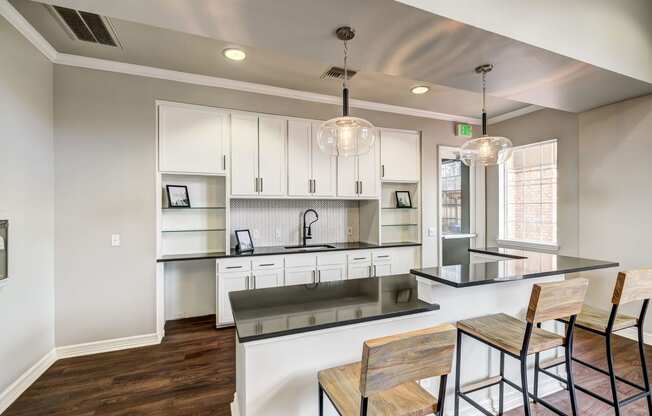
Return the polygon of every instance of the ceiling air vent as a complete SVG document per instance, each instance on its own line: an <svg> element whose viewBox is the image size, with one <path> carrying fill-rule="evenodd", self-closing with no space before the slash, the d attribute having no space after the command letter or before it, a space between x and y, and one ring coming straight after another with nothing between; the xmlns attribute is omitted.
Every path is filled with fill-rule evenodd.
<svg viewBox="0 0 652 416"><path fill-rule="evenodd" d="M61 19L67 30L69 30L76 39L84 41L108 46L117 47L118 43L114 31L107 19L97 14L58 6L52 6L55 12Z"/></svg>
<svg viewBox="0 0 652 416"><path fill-rule="evenodd" d="M344 68L340 67L332 66L322 74L320 78L325 79L344 80ZM358 72L354 70L347 69L347 79L350 80Z"/></svg>

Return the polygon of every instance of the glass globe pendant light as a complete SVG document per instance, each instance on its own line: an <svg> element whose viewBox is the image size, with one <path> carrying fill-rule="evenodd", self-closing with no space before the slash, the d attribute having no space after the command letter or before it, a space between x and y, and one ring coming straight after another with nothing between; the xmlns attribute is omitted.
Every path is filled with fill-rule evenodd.
<svg viewBox="0 0 652 416"><path fill-rule="evenodd" d="M488 166L502 164L511 157L513 145L511 141L505 137L491 136L487 136L487 116L485 107L486 99L486 74L493 69L493 65L489 64L479 66L475 69L476 73L482 74L482 136L474 139L470 139L463 144L460 149L460 158L468 167L475 163L484 166Z"/></svg>
<svg viewBox="0 0 652 416"><path fill-rule="evenodd" d="M318 132L318 145L321 151L330 155L348 157L366 154L371 150L375 142L377 134L377 130L372 123L360 118L349 116L349 93L347 85L348 75L347 65L348 55L348 46L347 42L353 39L355 35L355 31L351 27L346 26L336 29L337 38L344 42L344 74L342 94L342 116L331 119L322 124Z"/></svg>

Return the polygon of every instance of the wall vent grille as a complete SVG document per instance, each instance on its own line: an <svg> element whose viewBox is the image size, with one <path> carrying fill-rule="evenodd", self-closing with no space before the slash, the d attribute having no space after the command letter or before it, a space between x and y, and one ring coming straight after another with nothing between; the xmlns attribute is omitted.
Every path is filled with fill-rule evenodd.
<svg viewBox="0 0 652 416"><path fill-rule="evenodd" d="M335 66L332 66L323 73L320 78L323 79L344 80L344 68ZM347 69L347 79L349 80L356 75L357 71L349 69Z"/></svg>
<svg viewBox="0 0 652 416"><path fill-rule="evenodd" d="M115 47L119 45L117 39L108 19L94 13L86 12L58 6L52 6L55 12L61 19L65 26L75 38L82 41Z"/></svg>

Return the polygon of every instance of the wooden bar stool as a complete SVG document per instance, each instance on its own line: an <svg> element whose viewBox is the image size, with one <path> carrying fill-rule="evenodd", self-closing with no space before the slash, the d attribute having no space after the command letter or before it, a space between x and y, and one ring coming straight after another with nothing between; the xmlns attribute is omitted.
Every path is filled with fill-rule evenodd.
<svg viewBox="0 0 652 416"><path fill-rule="evenodd" d="M652 416L652 400L646 363L645 348L643 333L644 320L652 293L652 269L619 272L613 293L611 311L605 311L584 305L575 322L575 326L582 329L605 337L608 371L581 360L571 355L572 360L598 372L609 376L612 394L612 400L597 394L579 385L575 386L577 389L597 399L614 407L616 416L621 415L621 407L643 398L647 398L648 411ZM636 326L638 333L638 343L644 386L615 375L612 345L612 334L616 331ZM618 313L619 305L643 300L641 311L638 318ZM620 381L637 389L641 392L619 401L616 384L616 380ZM553 363L539 367L538 361L534 371L552 375L546 370L556 366L560 363ZM559 320L568 324L568 318Z"/></svg>
<svg viewBox="0 0 652 416"><path fill-rule="evenodd" d="M572 349L574 322L582 307L588 285L586 279L572 279L567 281L534 285L532 291L525 322L504 314L498 314L465 320L458 322L458 332L456 360L455 415L459 415L459 399L463 399L485 415L492 416L490 412L467 395L499 384L499 415L503 415L504 384L522 392L523 397L524 415L531 416L529 401L530 397L558 415L565 414L549 403L528 392L527 373L527 356L559 347L565 347L567 354ZM461 353L462 333L500 351L500 375L462 388L460 379L462 358ZM521 361L521 387L504 377L505 354ZM554 320L570 315L565 336L541 329L539 324L545 321ZM577 410L570 358L565 361L569 380L564 380L568 387L573 415L577 415ZM537 380L535 380L535 392L537 389Z"/></svg>
<svg viewBox="0 0 652 416"><path fill-rule="evenodd" d="M456 331L454 325L447 324L436 327L370 340L364 342L361 362L328 369L319 372L319 415L323 416L323 402L324 392L341 416L385 415L390 416L408 415L412 416L443 415L447 376L451 371ZM440 376L439 395L437 399L420 386L416 380Z"/></svg>

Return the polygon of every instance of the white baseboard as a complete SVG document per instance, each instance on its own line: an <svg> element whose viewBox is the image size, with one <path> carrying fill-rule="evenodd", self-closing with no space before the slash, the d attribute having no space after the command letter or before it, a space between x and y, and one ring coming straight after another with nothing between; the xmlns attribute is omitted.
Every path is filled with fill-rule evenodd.
<svg viewBox="0 0 652 416"><path fill-rule="evenodd" d="M60 347L56 348L56 355L57 359L68 358L100 353L116 351L133 348L155 345L159 344L162 339L162 335L155 333L147 334L121 338L85 343L74 345Z"/></svg>
<svg viewBox="0 0 652 416"><path fill-rule="evenodd" d="M239 409L237 394L238 393L234 393L234 399L232 403L230 404L231 416L240 416Z"/></svg>
<svg viewBox="0 0 652 416"><path fill-rule="evenodd" d="M35 364L24 373L13 383L2 392L0 394L0 415L33 383L57 360L56 352L53 348Z"/></svg>

